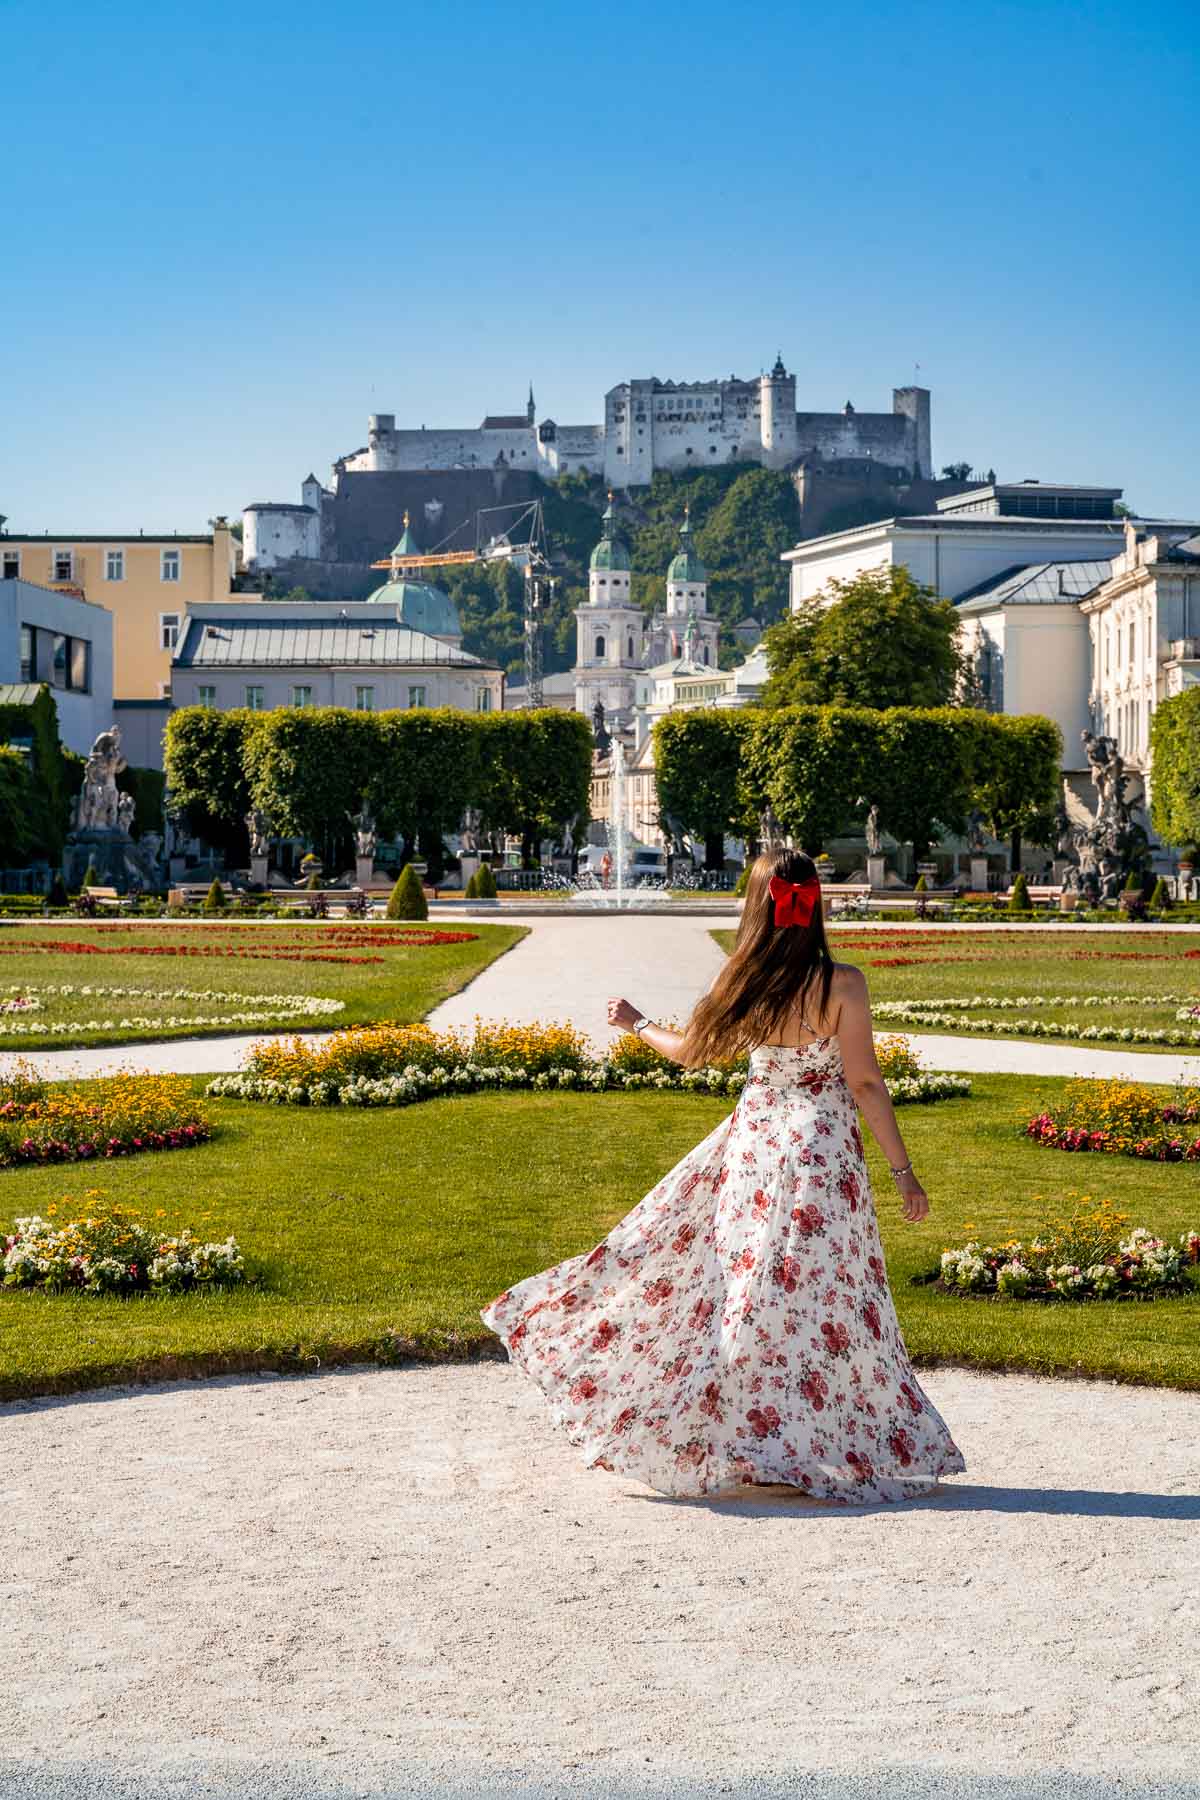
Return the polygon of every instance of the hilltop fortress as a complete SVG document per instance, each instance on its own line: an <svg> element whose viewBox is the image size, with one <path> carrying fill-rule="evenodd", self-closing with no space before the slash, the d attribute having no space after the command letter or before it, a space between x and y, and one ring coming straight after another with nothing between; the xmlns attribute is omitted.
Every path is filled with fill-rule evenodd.
<svg viewBox="0 0 1200 1800"><path fill-rule="evenodd" d="M772 370L756 378L679 382L648 377L622 381L606 393L603 424L561 424L549 417L538 419L532 387L523 414L487 415L477 428L397 427L394 413L370 416L367 444L335 459L329 487L310 474L301 485L301 503L255 502L244 511L244 559L250 571L269 572L294 564L295 579L309 575L300 564L343 565L342 575L391 549L403 511L410 511L421 543L429 548L472 519L477 508L534 497L536 482L582 472L621 489L648 485L657 470L676 472L748 462L779 470L794 470L803 507L806 483L840 494L880 487L907 488L932 478L930 392L918 386L896 388L888 413L859 412L850 402L834 413L796 411L796 377L777 358Z"/></svg>

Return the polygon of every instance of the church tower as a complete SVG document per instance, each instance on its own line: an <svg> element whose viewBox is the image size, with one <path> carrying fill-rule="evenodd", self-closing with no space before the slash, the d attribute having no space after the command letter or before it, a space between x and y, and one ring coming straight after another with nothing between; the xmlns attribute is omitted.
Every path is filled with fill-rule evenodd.
<svg viewBox="0 0 1200 1800"><path fill-rule="evenodd" d="M577 654L575 670L576 710L591 716L597 699L602 700L609 722L618 730L630 721L634 695L634 675L642 666L644 615L631 598L631 566L628 548L617 532L612 493L603 517L602 537L590 556L588 605L576 608Z"/></svg>
<svg viewBox="0 0 1200 1800"><path fill-rule="evenodd" d="M720 622L707 611L707 571L692 543L689 507L685 504L684 518L680 530L680 548L668 567L666 582L666 623L672 655L688 655L696 662L716 666Z"/></svg>

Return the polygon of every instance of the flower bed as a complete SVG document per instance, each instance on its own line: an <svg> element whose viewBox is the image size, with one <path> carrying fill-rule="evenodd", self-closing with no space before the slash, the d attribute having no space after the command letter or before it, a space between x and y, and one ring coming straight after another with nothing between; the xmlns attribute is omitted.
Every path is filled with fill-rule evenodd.
<svg viewBox="0 0 1200 1800"><path fill-rule="evenodd" d="M48 955L213 958L324 963L352 966L384 961L377 953L361 954L365 946L375 953L382 948L417 948L476 941L478 932L418 927L401 931L359 931L322 937L315 948L309 943L281 943L265 949L250 948L244 939L226 943L210 941L206 932L196 940L177 943L111 944L72 939L7 939L0 947L0 956L34 953ZM123 930L138 930L136 926L104 925L105 935Z"/></svg>
<svg viewBox="0 0 1200 1800"><path fill-rule="evenodd" d="M427 1026L360 1026L337 1031L325 1045L313 1046L298 1038L253 1047L245 1073L214 1078L206 1091L213 1096L292 1105L394 1106L439 1096L491 1088L571 1089L596 1092L608 1089L672 1091L738 1095L746 1082L747 1059L702 1069L686 1069L670 1063L633 1034L623 1035L604 1056L596 1058L588 1039L570 1025L536 1023L518 1026L493 1026L477 1019L474 1034L435 1033ZM927 1073L903 1038L880 1044L880 1064L895 1104L926 1102L969 1094L970 1082L963 1077Z"/></svg>
<svg viewBox="0 0 1200 1800"><path fill-rule="evenodd" d="M235 1240L203 1243L188 1228L172 1236L145 1224L136 1210L114 1205L70 1217L61 1223L36 1215L16 1219L16 1232L4 1238L3 1285L7 1287L39 1287L51 1292L74 1290L89 1294L127 1295L149 1291L173 1293L238 1284L245 1279L244 1259ZM74 1202L67 1196L62 1204L73 1208ZM55 1216L60 1209L56 1205L48 1210ZM91 1193L85 1200L101 1198Z"/></svg>
<svg viewBox="0 0 1200 1800"><path fill-rule="evenodd" d="M145 1074L93 1079L65 1089L53 1089L21 1069L0 1084L0 1166L107 1158L155 1150L188 1148L208 1140L212 1123L185 1078Z"/></svg>
<svg viewBox="0 0 1200 1800"><path fill-rule="evenodd" d="M26 985L20 991L37 1010L43 1006L42 996L64 999L137 1000L162 1003L176 1000L220 1006L238 1002L242 1010L205 1014L142 1014L88 1019L15 1021L5 1018L0 1026L3 1035L36 1037L120 1030L157 1030L171 1028L227 1028L296 1023L301 1019L331 1018L345 1009L343 1000L298 994L248 995L212 989L167 988L163 989L51 983Z"/></svg>
<svg viewBox="0 0 1200 1800"><path fill-rule="evenodd" d="M1143 1084L1114 1081L1077 1081L1068 1085L1059 1104L1027 1121L1023 1134L1042 1146L1072 1152L1093 1152L1127 1155L1155 1161L1200 1162L1200 1089L1181 1088L1165 1103L1162 1090Z"/></svg>
<svg viewBox="0 0 1200 1800"><path fill-rule="evenodd" d="M1089 1210L1089 1198L1084 1196L1069 1219L1053 1223L1028 1242L1013 1240L997 1248L974 1242L941 1252L939 1285L945 1292L1016 1299L1067 1300L1145 1298L1186 1292L1193 1286L1191 1272L1200 1262L1200 1232L1184 1231L1176 1247L1141 1226L1125 1234L1128 1215L1115 1212L1107 1202Z"/></svg>
<svg viewBox="0 0 1200 1800"><path fill-rule="evenodd" d="M1085 995L978 995L954 998L908 999L876 1002L873 1009L877 1019L895 1021L917 1029L968 1027L973 1033L1066 1039L1083 1042L1103 1041L1178 1046L1200 1044L1200 1029L1178 1030L1124 1026L1108 1021L1083 1025L1022 1013L1021 1008L1109 1010L1143 1007L1175 1007L1178 1021L1198 1016L1185 1005L1193 996L1179 993L1140 996L1118 993L1098 993ZM1002 1019L967 1017L985 1008L1017 1015Z"/></svg>

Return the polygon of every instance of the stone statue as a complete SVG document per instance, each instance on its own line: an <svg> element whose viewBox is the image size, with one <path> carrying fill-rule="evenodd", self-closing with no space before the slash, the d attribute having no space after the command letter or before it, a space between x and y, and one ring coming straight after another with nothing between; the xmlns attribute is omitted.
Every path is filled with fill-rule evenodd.
<svg viewBox="0 0 1200 1800"><path fill-rule="evenodd" d="M479 856L479 844L481 819L479 810L469 806L464 812L460 827L460 853L472 856Z"/></svg>
<svg viewBox="0 0 1200 1800"><path fill-rule="evenodd" d="M144 833L140 841L140 847L147 862L156 868L162 860L164 852L164 835L152 831Z"/></svg>
<svg viewBox="0 0 1200 1800"><path fill-rule="evenodd" d="M868 850L871 855L877 856L883 853L882 837L879 820L879 809L878 804L873 802L869 808L864 826L867 846Z"/></svg>
<svg viewBox="0 0 1200 1800"><path fill-rule="evenodd" d="M769 802L759 814L759 840L763 850L768 852L784 848L785 833Z"/></svg>
<svg viewBox="0 0 1200 1800"><path fill-rule="evenodd" d="M575 831L577 827L579 815L575 813L563 826L561 842L561 852L564 857L572 857L575 849Z"/></svg>
<svg viewBox="0 0 1200 1800"><path fill-rule="evenodd" d="M606 727L605 709L602 700L597 698L593 711L593 737L595 749L602 755L607 754L611 746L611 735Z"/></svg>
<svg viewBox="0 0 1200 1800"><path fill-rule="evenodd" d="M1097 800L1096 814L1090 816L1066 786L1055 819L1055 845L1058 855L1069 862L1063 876L1063 891L1075 893L1094 904L1116 898L1130 870L1139 866L1144 860L1148 839L1144 828L1135 822L1127 791L1130 779L1114 738L1084 730L1080 734Z"/></svg>
<svg viewBox="0 0 1200 1800"><path fill-rule="evenodd" d="M116 725L98 735L86 760L81 791L77 801L75 829L80 832L99 830L128 829L121 821L116 776L128 766L120 747L120 728Z"/></svg>
<svg viewBox="0 0 1200 1800"><path fill-rule="evenodd" d="M974 808L969 815L967 826L967 839L968 847L972 852L981 853L986 850L986 836L983 826L982 813L978 808Z"/></svg>
<svg viewBox="0 0 1200 1800"><path fill-rule="evenodd" d="M127 792L119 792L117 799L117 827L126 835L131 835L131 830L135 809L135 802L133 796Z"/></svg>
<svg viewBox="0 0 1200 1800"><path fill-rule="evenodd" d="M243 819L249 833L251 857L268 857L270 852L270 822L264 812L253 805Z"/></svg>
<svg viewBox="0 0 1200 1800"><path fill-rule="evenodd" d="M361 800L359 813L346 815L354 829L356 858L363 860L374 855L378 841L376 821L369 809L365 794Z"/></svg>

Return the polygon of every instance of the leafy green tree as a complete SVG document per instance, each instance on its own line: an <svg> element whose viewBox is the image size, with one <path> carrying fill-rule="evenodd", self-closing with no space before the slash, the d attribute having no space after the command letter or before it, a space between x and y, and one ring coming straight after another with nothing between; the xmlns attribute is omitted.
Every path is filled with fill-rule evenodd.
<svg viewBox="0 0 1200 1800"><path fill-rule="evenodd" d="M390 894L385 915L390 920L425 920L428 916L428 904L425 898L421 882L411 861L405 865Z"/></svg>
<svg viewBox="0 0 1200 1800"><path fill-rule="evenodd" d="M0 751L0 862L9 867L22 867L29 852L31 841L32 781L24 760L19 753L3 747Z"/></svg>
<svg viewBox="0 0 1200 1800"><path fill-rule="evenodd" d="M764 633L770 676L763 698L767 706L806 704L878 707L940 707L953 700L963 669L958 643L959 623L955 607L915 580L904 565L893 565L869 570L847 580L832 580L794 616Z"/></svg>
<svg viewBox="0 0 1200 1800"><path fill-rule="evenodd" d="M881 713L877 764L867 798L877 800L883 825L901 842L911 842L915 861L922 860L942 829L959 832L965 829L982 715L970 709L947 707L934 708L894 707Z"/></svg>
<svg viewBox="0 0 1200 1800"><path fill-rule="evenodd" d="M977 732L971 802L980 809L994 837L1010 839L1010 866L1014 873L1020 869L1023 837L1040 844L1051 840L1052 809L1059 790L1062 739L1056 724L1039 715L975 714L987 727Z"/></svg>
<svg viewBox="0 0 1200 1800"><path fill-rule="evenodd" d="M941 472L942 479L958 481L966 481L972 478L972 465L964 460L945 465Z"/></svg>
<svg viewBox="0 0 1200 1800"><path fill-rule="evenodd" d="M341 708L284 708L256 716L261 723L244 740L243 757L253 802L264 811L280 835L301 837L318 847L325 867L334 871L348 863L352 850L348 817L356 808L377 772L378 726L374 715Z"/></svg>
<svg viewBox="0 0 1200 1800"><path fill-rule="evenodd" d="M483 777L480 760L483 721L493 718L508 723L522 714L473 715L454 708L417 708L377 715L374 742L375 767L366 790L386 833L402 837L406 858L419 852L425 859L430 880L436 884L444 874L444 835L457 829L466 806L476 803Z"/></svg>
<svg viewBox="0 0 1200 1800"><path fill-rule="evenodd" d="M1152 761L1151 818L1156 831L1167 844L1189 849L1200 843L1200 686L1194 686L1159 702L1152 717L1150 738Z"/></svg>
<svg viewBox="0 0 1200 1800"><path fill-rule="evenodd" d="M871 787L870 772L879 762L880 714L867 708L795 706L760 712L753 719L747 742L748 784L761 803L768 803L782 826L802 848L814 855L853 818L866 791Z"/></svg>
<svg viewBox="0 0 1200 1800"><path fill-rule="evenodd" d="M705 840L705 868L715 871L724 867L724 841L726 834L755 829L742 776L743 742L749 724L743 713L707 708L665 714L654 727L654 753L658 804L664 828L670 830L669 820L677 820L685 830Z"/></svg>
<svg viewBox="0 0 1200 1800"><path fill-rule="evenodd" d="M580 827L589 818L589 795L592 760L592 738L589 722L580 714L547 708L507 714L480 715L480 771L477 798L487 826L521 836L523 866L532 867L540 839L554 835L573 817Z"/></svg>
<svg viewBox="0 0 1200 1800"><path fill-rule="evenodd" d="M185 707L169 715L164 740L165 773L175 807L188 831L224 853L229 862L240 865L248 856L248 839L244 821L252 797L244 757L245 744L269 715L238 709L219 711L213 708Z"/></svg>

